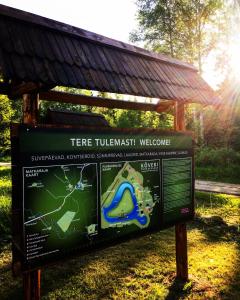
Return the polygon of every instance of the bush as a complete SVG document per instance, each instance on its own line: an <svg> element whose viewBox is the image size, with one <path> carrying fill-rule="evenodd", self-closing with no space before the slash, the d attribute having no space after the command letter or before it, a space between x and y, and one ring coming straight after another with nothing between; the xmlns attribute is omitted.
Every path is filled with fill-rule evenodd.
<svg viewBox="0 0 240 300"><path fill-rule="evenodd" d="M236 165L240 165L240 153L232 149L223 148L215 149L207 147L205 147L197 149L195 158L196 166L203 167L210 167L208 166L217 167L233 167Z"/></svg>

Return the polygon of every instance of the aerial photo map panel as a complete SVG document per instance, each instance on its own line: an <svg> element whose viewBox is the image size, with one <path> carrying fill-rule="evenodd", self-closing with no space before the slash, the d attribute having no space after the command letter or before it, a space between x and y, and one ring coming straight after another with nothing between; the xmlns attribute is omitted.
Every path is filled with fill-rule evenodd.
<svg viewBox="0 0 240 300"><path fill-rule="evenodd" d="M192 137L187 133L178 133L154 130L133 129L125 130L115 129L63 128L33 127L18 125L18 135L12 135L13 155L13 213L14 217L13 248L14 261L20 260L23 269L27 269L45 264L62 258L74 253L82 252L129 238L171 226L180 221L190 220L194 215L193 196L193 160ZM20 217L16 218L17 213Z"/></svg>

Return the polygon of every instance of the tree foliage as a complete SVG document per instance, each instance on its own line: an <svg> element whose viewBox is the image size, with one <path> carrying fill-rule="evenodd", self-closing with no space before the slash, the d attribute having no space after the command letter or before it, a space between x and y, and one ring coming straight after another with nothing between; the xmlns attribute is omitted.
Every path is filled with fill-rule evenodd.
<svg viewBox="0 0 240 300"><path fill-rule="evenodd" d="M169 54L173 57L185 60L191 63L195 63L201 72L202 66L202 60L213 48L217 44L216 34L219 30L219 21L221 18L221 10L223 7L223 0L141 0L137 0L138 11L137 12L137 17L139 25L138 29L131 33L130 38L133 42L140 41L144 41L147 48L159 52Z"/></svg>
<svg viewBox="0 0 240 300"><path fill-rule="evenodd" d="M130 37L133 42L139 41L143 41L148 49L167 54L179 59L187 61L196 65L201 73L204 63L206 64L208 55L214 52L217 57L216 62L220 61L223 56L223 51L219 50L227 36L228 20L230 16L230 8L232 0L226 1L220 0L137 0L138 11L137 16L139 27L136 31L132 32ZM205 144L213 146L223 146L228 147L230 134L231 130L222 123L218 115L205 110L203 115L203 107L194 105L187 111L186 118L187 124L189 129L194 130L197 141L199 145L203 144L203 132L205 136ZM203 120L206 123L203 129Z"/></svg>
<svg viewBox="0 0 240 300"><path fill-rule="evenodd" d="M0 137L1 135L0 142L0 155L2 155L9 152L10 150L10 123L15 121L19 121L19 120L21 113L21 106L19 102L19 101L12 102L9 100L7 96L1 95L0 96Z"/></svg>

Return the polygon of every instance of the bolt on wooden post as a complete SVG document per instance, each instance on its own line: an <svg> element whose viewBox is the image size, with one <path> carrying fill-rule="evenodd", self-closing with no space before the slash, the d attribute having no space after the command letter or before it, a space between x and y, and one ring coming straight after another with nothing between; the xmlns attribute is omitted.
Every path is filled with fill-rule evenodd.
<svg viewBox="0 0 240 300"><path fill-rule="evenodd" d="M188 280L188 265L187 244L187 236L186 223L180 223L175 225L175 232L176 254L176 268L177 278L186 281ZM183 131L185 130L184 107L184 103L176 102L175 105L174 122L174 126L176 131Z"/></svg>
<svg viewBox="0 0 240 300"><path fill-rule="evenodd" d="M40 298L41 280L41 269L36 269L38 270L34 270L23 273L23 279L24 299L27 300L39 300ZM37 94L24 94L23 97L23 123L26 124L32 125L36 125L38 121L39 105L39 95Z"/></svg>

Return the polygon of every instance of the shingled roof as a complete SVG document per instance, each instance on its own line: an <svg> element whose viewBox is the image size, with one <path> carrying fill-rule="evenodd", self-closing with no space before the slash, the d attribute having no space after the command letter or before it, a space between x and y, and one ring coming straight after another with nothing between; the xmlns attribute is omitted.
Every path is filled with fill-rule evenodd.
<svg viewBox="0 0 240 300"><path fill-rule="evenodd" d="M31 82L40 84L44 86L66 86L108 92L182 101L198 102L204 104L213 104L219 100L209 86L199 75L197 69L191 65L169 57L155 53L84 30L62 23L32 14L1 5L0 6L0 72L6 82Z"/></svg>

